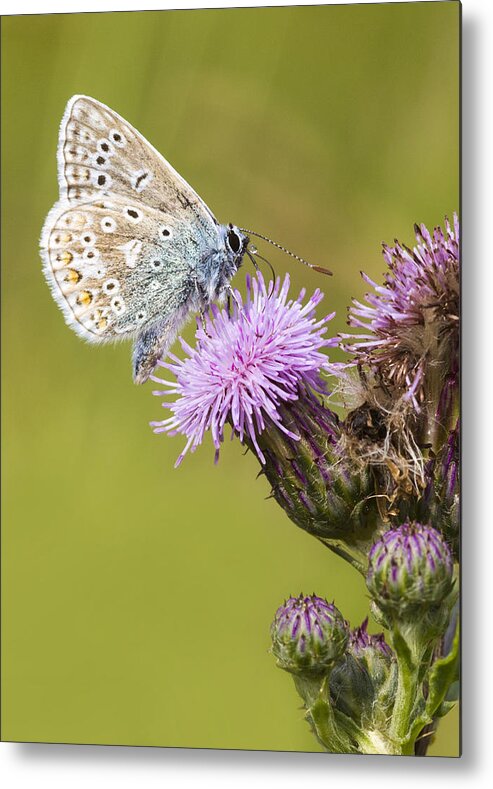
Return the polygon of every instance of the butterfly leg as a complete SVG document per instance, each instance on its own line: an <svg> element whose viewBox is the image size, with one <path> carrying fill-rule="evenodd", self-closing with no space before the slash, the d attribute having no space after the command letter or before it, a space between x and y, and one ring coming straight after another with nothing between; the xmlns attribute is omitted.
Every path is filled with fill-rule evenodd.
<svg viewBox="0 0 493 789"><path fill-rule="evenodd" d="M146 382L153 371L158 361L166 352L176 337L177 331L177 327L175 323L168 320L154 324L140 333L134 343L133 356L133 379L136 384L142 384Z"/></svg>
<svg viewBox="0 0 493 789"><path fill-rule="evenodd" d="M238 298L233 288L228 284L227 293L227 308L229 317L232 317L231 307L233 301L238 312L242 310L242 303Z"/></svg>
<svg viewBox="0 0 493 789"><path fill-rule="evenodd" d="M207 327L206 314L205 312L202 308L199 313L200 317L200 319L204 333L207 334Z"/></svg>

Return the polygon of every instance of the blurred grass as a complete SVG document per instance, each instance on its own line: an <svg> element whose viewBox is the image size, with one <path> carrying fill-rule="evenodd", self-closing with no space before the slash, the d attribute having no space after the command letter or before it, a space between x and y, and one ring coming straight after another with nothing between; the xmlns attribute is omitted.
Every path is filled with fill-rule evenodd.
<svg viewBox="0 0 493 789"><path fill-rule="evenodd" d="M310 260L330 267L336 276L324 282L289 258L266 251L279 273L289 269L295 288L323 286L326 292L325 310L338 310L333 332L343 329L348 298L364 293L358 270L380 278L383 268L379 242L397 237L411 245L415 220L434 225L458 208L458 3L436 3L30 16L2 18L3 436L3 735L5 739L263 749L318 750L304 722L290 678L277 670L268 652L270 619L281 599L302 590L332 597L354 626L367 614L365 584L343 563L293 526L271 500L253 460L234 442L225 446L218 468L213 467L210 444L188 458L178 472L172 468L183 441L153 436L146 423L160 413L149 386L139 389L131 383L128 346L89 348L66 328L42 278L37 246L43 219L57 196L55 155L58 125L68 97L86 92L115 108L152 142L207 201L219 219L263 231ZM456 711L443 721L430 754L457 754L458 717Z"/></svg>

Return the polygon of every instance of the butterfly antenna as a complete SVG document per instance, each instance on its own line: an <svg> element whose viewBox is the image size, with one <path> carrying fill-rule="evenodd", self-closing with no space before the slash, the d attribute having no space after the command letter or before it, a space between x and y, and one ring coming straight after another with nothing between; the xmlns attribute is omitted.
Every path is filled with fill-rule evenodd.
<svg viewBox="0 0 493 789"><path fill-rule="evenodd" d="M331 271L325 268L311 264L301 257L297 255L278 243L263 235L254 231L243 228L238 228L249 236L252 235L269 243L283 252L297 260L299 262L317 272L328 275L332 275Z"/></svg>
<svg viewBox="0 0 493 789"><path fill-rule="evenodd" d="M247 249L246 252L255 269L258 272L260 270L257 262L254 257L253 253ZM256 251L255 254L257 254Z"/></svg>
<svg viewBox="0 0 493 789"><path fill-rule="evenodd" d="M277 275L273 266L269 260L266 257L262 256L257 250L257 255L259 259L263 261L269 268L273 278L275 280Z"/></svg>

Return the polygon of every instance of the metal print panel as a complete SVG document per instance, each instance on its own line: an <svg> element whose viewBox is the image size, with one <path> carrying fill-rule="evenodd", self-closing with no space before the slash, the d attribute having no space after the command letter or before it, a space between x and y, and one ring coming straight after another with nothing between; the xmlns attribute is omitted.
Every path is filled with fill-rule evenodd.
<svg viewBox="0 0 493 789"><path fill-rule="evenodd" d="M459 756L459 377L460 373L459 2L418 3L12 16L2 18L3 226L3 457L2 736L3 740L424 756Z"/></svg>

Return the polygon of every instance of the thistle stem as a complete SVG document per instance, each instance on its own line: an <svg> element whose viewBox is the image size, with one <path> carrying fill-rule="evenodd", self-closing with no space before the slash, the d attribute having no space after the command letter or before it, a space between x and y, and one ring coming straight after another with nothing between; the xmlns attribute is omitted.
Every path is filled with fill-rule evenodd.
<svg viewBox="0 0 493 789"><path fill-rule="evenodd" d="M393 632L393 642L396 655L398 672L396 696L389 731L391 738L402 745L402 751L404 755L414 753L414 738L409 737L412 727L412 714L416 701L420 684L420 668L422 671L426 648L422 643L418 633L414 628L400 632L395 625Z"/></svg>
<svg viewBox="0 0 493 789"><path fill-rule="evenodd" d="M353 566L361 575L365 576L367 570L366 565L364 562L364 556L361 551L346 544L345 546L342 542L330 539L322 538L318 539L330 550Z"/></svg>
<svg viewBox="0 0 493 789"><path fill-rule="evenodd" d="M403 741L409 732L411 715L415 700L417 672L416 667L409 661L401 655L397 655L398 673L398 682L396 696L390 729L393 737L398 741Z"/></svg>

